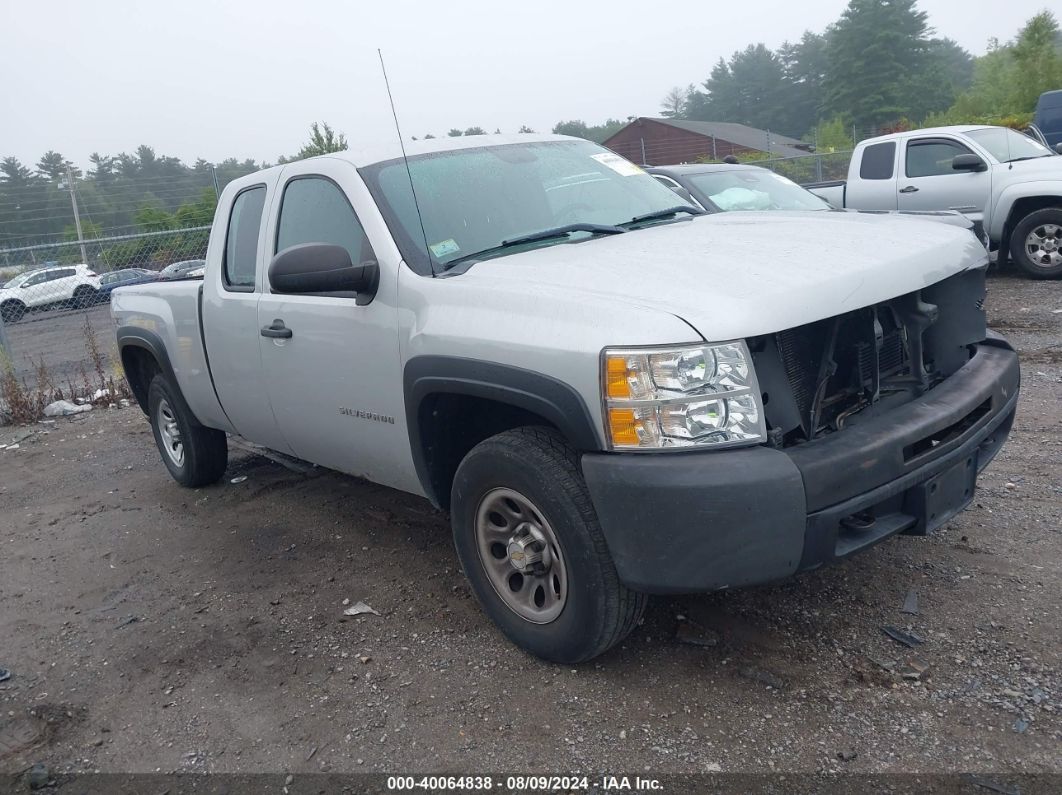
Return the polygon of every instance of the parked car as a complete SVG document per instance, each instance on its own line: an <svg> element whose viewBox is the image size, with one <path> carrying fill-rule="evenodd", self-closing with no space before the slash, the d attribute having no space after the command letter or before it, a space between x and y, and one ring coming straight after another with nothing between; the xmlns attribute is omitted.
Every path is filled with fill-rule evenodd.
<svg viewBox="0 0 1062 795"><path fill-rule="evenodd" d="M745 164L691 164L651 167L646 169L663 184L708 212L781 210L802 211L822 211L834 209L828 202L789 179L762 167ZM917 216L925 220L944 223L969 230L975 234L973 223L960 213L953 211L906 211L901 214ZM848 212L872 212L868 211L848 210Z"/></svg>
<svg viewBox="0 0 1062 795"><path fill-rule="evenodd" d="M29 311L58 306L81 308L89 306L98 300L100 285L98 275L85 264L76 264L43 268L23 273L7 282L0 290L0 312L5 322L17 322Z"/></svg>
<svg viewBox="0 0 1062 795"><path fill-rule="evenodd" d="M811 211L832 209L828 202L788 179L765 168L750 165L721 163L723 164L690 164L650 167L646 170L666 186L684 196L686 191L703 208L711 212L721 212L739 210L784 210Z"/></svg>
<svg viewBox="0 0 1062 795"><path fill-rule="evenodd" d="M1062 89L1042 93L1038 99L1034 114L1033 124L1043 137L1045 144L1049 147L1054 148L1062 153L1062 126Z"/></svg>
<svg viewBox="0 0 1062 795"><path fill-rule="evenodd" d="M702 213L637 166L585 139L529 134L436 139L407 144L408 161L396 144L286 163L234 180L222 192L210 238L204 282L132 286L115 292L111 305L124 373L151 426L162 460L177 483L197 488L220 480L227 465L227 434L427 499L449 512L459 560L483 608L512 641L543 658L569 663L589 659L620 642L639 622L648 594L704 592L771 581L846 558L897 533L929 534L970 503L978 474L1000 450L1013 421L1019 386L1018 356L1002 337L987 331L983 304L988 253L967 231L901 217L828 212Z"/></svg>
<svg viewBox="0 0 1062 795"><path fill-rule="evenodd" d="M1002 263L1009 259L1032 278L1062 278L1062 158L1029 136L1004 127L967 126L933 128L887 135L862 141L855 147L846 181L810 184L806 187L835 206L868 210L959 210L977 225Z"/></svg>
<svg viewBox="0 0 1062 795"><path fill-rule="evenodd" d="M157 281L160 277L157 272L142 268L129 268L105 273L100 276L100 300L104 301L109 300L114 289L118 287Z"/></svg>
<svg viewBox="0 0 1062 795"><path fill-rule="evenodd" d="M166 267L159 272L159 280L167 280L192 278L196 275L194 271L199 271L205 266L205 260L199 259L194 259L173 263Z"/></svg>

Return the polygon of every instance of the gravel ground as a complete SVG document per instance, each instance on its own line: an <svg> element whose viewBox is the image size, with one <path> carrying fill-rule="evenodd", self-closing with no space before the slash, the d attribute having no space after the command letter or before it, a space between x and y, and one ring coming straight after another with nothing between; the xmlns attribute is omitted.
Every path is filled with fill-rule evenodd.
<svg viewBox="0 0 1062 795"><path fill-rule="evenodd" d="M234 452L223 484L195 491L181 490L165 473L144 417L136 409L104 411L27 429L0 428L0 444L18 442L0 453L0 666L12 674L0 687L0 773L17 773L40 761L54 770L264 772L732 772L1062 772L1062 313L1062 284L997 277L990 282L989 318L1022 351L1024 380L1020 412L1009 444L982 477L975 504L931 538L898 537L840 565L767 587L652 602L644 623L620 648L578 669L545 664L508 645L478 609L459 570L445 517L417 498L326 471L296 472L249 452ZM911 650L882 632L884 624L921 636L925 644ZM366 602L382 614L344 618L345 600ZM901 610L911 591L917 594L918 614Z"/></svg>
<svg viewBox="0 0 1062 795"><path fill-rule="evenodd" d="M35 365L43 359L55 384L64 389L68 382L80 387L82 380L80 370L82 366L91 374L92 366L87 359L85 332L86 319L94 331L103 354L108 357L114 345L114 328L109 303L82 310L51 310L30 314L17 323L4 325L11 352L11 356L16 375L30 386L35 384Z"/></svg>

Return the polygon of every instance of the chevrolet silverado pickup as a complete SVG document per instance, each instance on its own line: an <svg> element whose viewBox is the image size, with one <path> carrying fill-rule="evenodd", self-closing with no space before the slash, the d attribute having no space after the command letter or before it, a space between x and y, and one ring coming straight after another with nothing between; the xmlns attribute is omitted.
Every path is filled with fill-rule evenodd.
<svg viewBox="0 0 1062 795"><path fill-rule="evenodd" d="M846 181L814 183L804 186L837 208L885 211L901 210L958 211L969 217L1001 264L1009 260L1033 279L1062 279L1062 157L1030 137L1004 127L951 126L891 134L861 141L853 152Z"/></svg>
<svg viewBox="0 0 1062 795"><path fill-rule="evenodd" d="M219 199L202 279L123 287L111 299L122 366L171 476L186 487L203 487L224 475L228 435L428 499L450 515L457 556L483 609L511 640L542 658L569 663L590 659L618 643L636 626L650 594L703 592L773 581L845 558L897 534L927 535L971 501L978 473L999 452L1013 421L1019 386L1018 356L1002 338L985 330L985 249L967 230L909 217L815 212L703 214L630 162L590 142L559 136L493 136L426 141L343 152L272 167L229 183Z"/></svg>

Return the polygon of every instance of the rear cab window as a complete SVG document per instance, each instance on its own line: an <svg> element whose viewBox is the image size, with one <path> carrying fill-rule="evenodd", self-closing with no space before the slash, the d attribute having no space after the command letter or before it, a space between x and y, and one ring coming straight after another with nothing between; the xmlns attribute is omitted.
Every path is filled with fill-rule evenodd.
<svg viewBox="0 0 1062 795"><path fill-rule="evenodd" d="M253 292L255 285L257 266L259 238L267 188L263 185L256 185L245 189L238 194L233 202L229 217L222 273L225 290L239 292Z"/></svg>
<svg viewBox="0 0 1062 795"><path fill-rule="evenodd" d="M859 173L860 179L869 180L885 180L893 178L896 149L896 141L890 141L881 143L868 145L863 151Z"/></svg>

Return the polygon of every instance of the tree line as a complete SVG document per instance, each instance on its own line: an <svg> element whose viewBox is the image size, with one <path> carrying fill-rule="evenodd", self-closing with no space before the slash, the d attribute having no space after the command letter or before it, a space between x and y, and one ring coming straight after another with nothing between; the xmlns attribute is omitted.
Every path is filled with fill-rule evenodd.
<svg viewBox="0 0 1062 795"><path fill-rule="evenodd" d="M820 150L851 148L853 131L886 131L943 124L982 123L1022 127L1030 123L1037 98L1044 91L1062 88L1062 34L1054 14L1046 10L1030 18L1010 41L990 40L986 54L974 57L949 37L935 35L916 0L851 0L837 21L821 32L805 31L799 39L773 50L756 42L717 61L703 82L673 87L662 100L661 115L692 120L737 122L817 143ZM610 119L601 125L588 125L580 120L557 123L553 131L603 141L626 122Z"/></svg>

